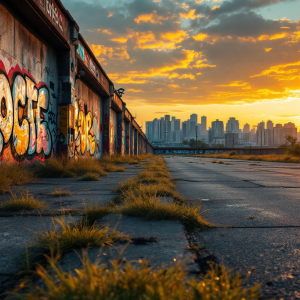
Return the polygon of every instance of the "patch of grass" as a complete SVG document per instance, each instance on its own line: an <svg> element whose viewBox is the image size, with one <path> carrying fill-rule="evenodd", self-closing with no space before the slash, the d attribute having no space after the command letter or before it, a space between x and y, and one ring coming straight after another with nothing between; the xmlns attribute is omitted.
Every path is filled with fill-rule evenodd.
<svg viewBox="0 0 300 300"><path fill-rule="evenodd" d="M137 156L121 155L115 154L110 156L108 155L103 156L100 160L101 163L123 164L138 164L143 160L147 158L149 158L152 156Z"/></svg>
<svg viewBox="0 0 300 300"><path fill-rule="evenodd" d="M35 163L34 168L35 173L38 177L47 178L65 178L86 175L84 174L91 173L95 173L101 176L107 176L107 174L98 160L89 158L85 159L71 160L64 156L59 157L54 157L42 163Z"/></svg>
<svg viewBox="0 0 300 300"><path fill-rule="evenodd" d="M74 195L74 193L71 193L71 192L67 190L63 190L60 188L61 189L56 189L55 191L50 194L50 195L54 197L69 196Z"/></svg>
<svg viewBox="0 0 300 300"><path fill-rule="evenodd" d="M23 295L17 295L26 300L50 300L59 299L63 300L72 299L106 300L115 299L133 300L138 299L150 299L191 300L201 299L212 300L222 299L239 300L258 300L261 296L259 285L249 288L245 286L245 281L240 274L235 275L231 272L227 272L225 267L212 267L210 271L201 280L197 279L190 280L188 276L187 271L183 269L182 264L178 264L168 268L163 266L160 270L154 270L147 261L143 261L140 265L134 267L129 263L124 264L119 260L112 261L109 270L105 265L91 264L85 255L83 259L83 267L74 273L64 271L57 263L59 257L49 258L50 271L40 265L37 269L37 273L42 280L43 284L43 288L33 287Z"/></svg>
<svg viewBox="0 0 300 300"><path fill-rule="evenodd" d="M255 219L255 216L251 216L249 217L247 218L249 219Z"/></svg>
<svg viewBox="0 0 300 300"><path fill-rule="evenodd" d="M228 153L224 153L222 154L201 155L197 155L197 157L213 158L226 159L244 160L257 161L281 162L286 163L300 163L300 157L289 155L288 154L278 155L273 154L267 155L247 155L239 154L232 156Z"/></svg>
<svg viewBox="0 0 300 300"><path fill-rule="evenodd" d="M90 172L86 174L82 177L77 180L79 181L99 181L100 179L100 177L98 173L94 173Z"/></svg>
<svg viewBox="0 0 300 300"><path fill-rule="evenodd" d="M225 163L224 161L212 161L212 163L222 164L226 164Z"/></svg>
<svg viewBox="0 0 300 300"><path fill-rule="evenodd" d="M27 165L23 165L0 163L0 194L8 192L10 187L13 186L18 186L26 184L31 182L35 179L33 174Z"/></svg>
<svg viewBox="0 0 300 300"><path fill-rule="evenodd" d="M85 210L85 219L82 221L84 222L88 225L90 226L93 225L103 217L106 215L113 213L113 208L108 206L100 207L96 205L94 205L87 207Z"/></svg>
<svg viewBox="0 0 300 300"><path fill-rule="evenodd" d="M7 201L0 205L0 211L19 211L34 210L38 210L47 208L47 205L42 201L35 198L33 197L35 196L30 195L28 191L26 191L23 195L19 196L19 197L15 195L14 194L12 199Z"/></svg>
<svg viewBox="0 0 300 300"><path fill-rule="evenodd" d="M95 246L100 247L108 246L113 245L116 241L121 240L129 240L129 238L123 234L115 230L113 230L108 227L89 226L83 222L78 223L72 226L69 224L65 224L64 220L63 218L59 219L57 218L53 220L59 224L61 228L56 228L47 232L39 233L36 239L36 245L45 249L49 252L52 248L56 252L64 253L74 249L78 249Z"/></svg>
<svg viewBox="0 0 300 300"><path fill-rule="evenodd" d="M117 209L122 214L130 216L140 217L149 220L178 220L184 225L189 228L209 228L213 226L203 219L200 214L200 206L190 206L182 205L175 203L167 203L155 197L149 197L145 198L141 195L135 196L129 195L125 199L124 204Z"/></svg>
<svg viewBox="0 0 300 300"><path fill-rule="evenodd" d="M102 163L103 169L107 172L126 172L126 171L125 167L119 166L115 165L117 164L109 163Z"/></svg>

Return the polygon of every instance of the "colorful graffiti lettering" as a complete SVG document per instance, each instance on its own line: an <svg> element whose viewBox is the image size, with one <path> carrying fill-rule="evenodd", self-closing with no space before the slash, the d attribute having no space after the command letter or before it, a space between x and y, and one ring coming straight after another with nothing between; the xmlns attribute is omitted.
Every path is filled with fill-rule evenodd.
<svg viewBox="0 0 300 300"><path fill-rule="evenodd" d="M11 147L11 152L15 159L19 161L26 159L32 159L37 156L41 158L48 158L52 155L53 147L52 136L48 124L49 92L47 85L42 82L37 85L32 76L25 71L22 72L18 65L7 73L5 69L4 62L0 60L0 101L1 106L0 117L0 158L3 159L3 155L5 148Z"/></svg>
<svg viewBox="0 0 300 300"><path fill-rule="evenodd" d="M85 113L84 107L84 103L82 100L79 104L79 101L75 101L75 154L79 155L100 156L100 141L101 127L99 126L100 122L99 122L96 114L93 115L91 111Z"/></svg>

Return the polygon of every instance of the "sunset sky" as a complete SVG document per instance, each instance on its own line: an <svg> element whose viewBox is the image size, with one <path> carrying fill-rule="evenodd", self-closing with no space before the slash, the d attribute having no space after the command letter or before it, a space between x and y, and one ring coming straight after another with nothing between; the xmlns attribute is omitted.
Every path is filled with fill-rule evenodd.
<svg viewBox="0 0 300 300"><path fill-rule="evenodd" d="M126 89L123 99L140 124L168 113L184 121L193 113L207 116L209 124L217 118L226 122L229 117L237 117L240 121L241 127L247 122L251 125L270 119L275 123L294 122L300 128L300 0L194 0L188 1L168 0L61 0L79 24L82 33L117 89L121 87Z"/></svg>

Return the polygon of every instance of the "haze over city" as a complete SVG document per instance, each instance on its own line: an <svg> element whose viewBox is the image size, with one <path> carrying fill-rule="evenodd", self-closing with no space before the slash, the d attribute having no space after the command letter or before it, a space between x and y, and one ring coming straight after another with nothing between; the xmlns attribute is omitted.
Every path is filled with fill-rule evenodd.
<svg viewBox="0 0 300 300"><path fill-rule="evenodd" d="M82 32L97 57L117 87L125 88L126 101L140 124L152 120L161 115L170 114L180 119L188 119L191 113L208 116L208 124L217 119L225 123L232 116L237 117L241 123L255 125L262 121L272 119L275 124L293 122L299 127L300 121L297 112L300 107L299 102L300 71L299 48L300 29L299 24L300 1L264 0L235 0L231 1L215 0L178 1L168 0L157 0L111 1L71 0L62 1L78 22Z"/></svg>

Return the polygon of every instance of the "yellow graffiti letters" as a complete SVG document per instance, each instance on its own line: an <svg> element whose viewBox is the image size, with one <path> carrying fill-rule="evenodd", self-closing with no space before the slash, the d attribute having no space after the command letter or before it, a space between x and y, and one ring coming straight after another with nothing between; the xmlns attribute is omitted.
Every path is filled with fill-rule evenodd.
<svg viewBox="0 0 300 300"><path fill-rule="evenodd" d="M35 88L35 83L28 77L26 77L27 91L28 104L27 105L27 115L29 123L30 129L30 138L29 143L28 154L31 155L35 153L37 144L36 129L35 117L34 112L34 102L36 102L37 104L38 98L38 91L36 87Z"/></svg>
<svg viewBox="0 0 300 300"><path fill-rule="evenodd" d="M94 155L95 153L95 138L92 132L93 130L93 117L91 112L88 112L87 116L86 114L86 122L88 137L87 141L88 145L88 149L90 153L90 155Z"/></svg>
<svg viewBox="0 0 300 300"><path fill-rule="evenodd" d="M26 83L22 76L18 75L17 76L14 81L12 93L14 101L14 114L13 137L13 142L15 150L18 155L23 155L27 152L29 141L29 121L23 118L19 119L19 107L25 107L26 103Z"/></svg>

